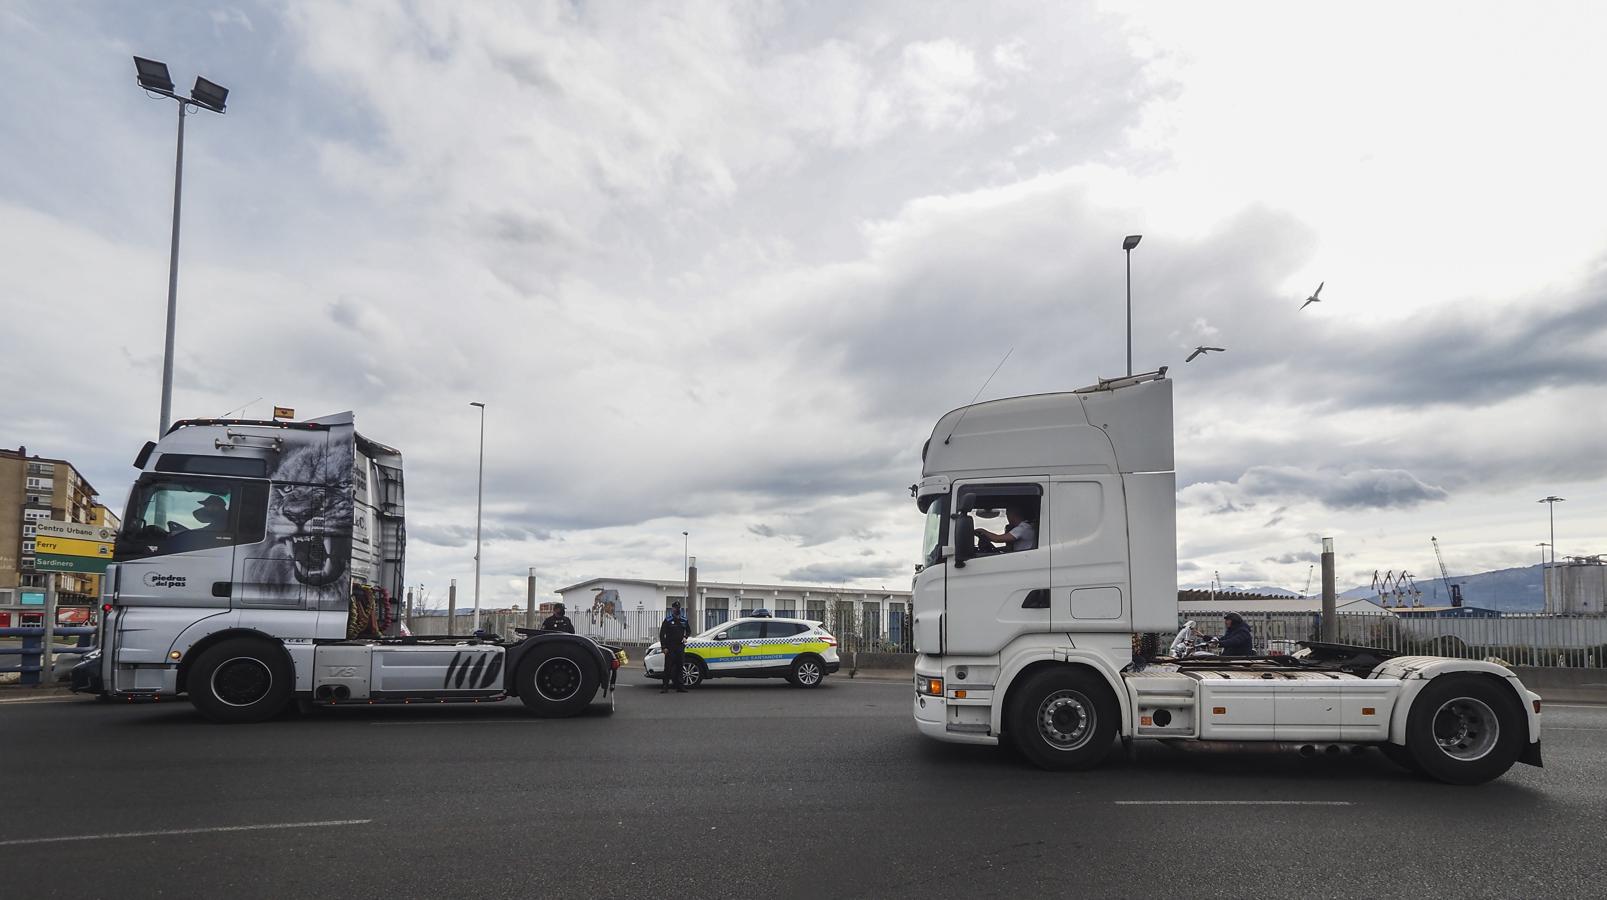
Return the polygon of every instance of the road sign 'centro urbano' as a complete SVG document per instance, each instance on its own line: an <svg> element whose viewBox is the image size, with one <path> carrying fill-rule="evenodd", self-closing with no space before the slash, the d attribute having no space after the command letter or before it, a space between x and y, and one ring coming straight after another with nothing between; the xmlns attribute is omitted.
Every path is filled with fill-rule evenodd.
<svg viewBox="0 0 1607 900"><path fill-rule="evenodd" d="M116 532L108 526L67 522L55 520L42 520L36 523L35 546L35 567L38 571L89 574L102 574L113 557L113 544Z"/></svg>

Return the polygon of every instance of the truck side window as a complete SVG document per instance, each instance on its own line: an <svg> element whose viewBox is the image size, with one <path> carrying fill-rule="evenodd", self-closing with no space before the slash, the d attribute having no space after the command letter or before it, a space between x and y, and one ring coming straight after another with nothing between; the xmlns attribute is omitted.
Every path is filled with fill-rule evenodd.
<svg viewBox="0 0 1607 900"><path fill-rule="evenodd" d="M959 513L971 515L975 528L976 551L979 555L1030 551L1046 545L1043 532L1045 524L1041 518L1043 487L1037 484L990 484L962 486L959 490Z"/></svg>
<svg viewBox="0 0 1607 900"><path fill-rule="evenodd" d="M163 475L143 477L132 493L116 549L116 559L125 560L187 552L260 541L264 533L267 483L223 479Z"/></svg>

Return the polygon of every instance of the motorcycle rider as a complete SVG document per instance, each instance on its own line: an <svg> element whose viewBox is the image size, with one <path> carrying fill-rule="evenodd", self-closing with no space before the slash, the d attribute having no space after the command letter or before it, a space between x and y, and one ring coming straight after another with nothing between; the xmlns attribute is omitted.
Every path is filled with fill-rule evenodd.
<svg viewBox="0 0 1607 900"><path fill-rule="evenodd" d="M557 631L575 634L575 629L572 622L566 615L565 605L557 602L554 606L554 612L542 622L541 631Z"/></svg>
<svg viewBox="0 0 1607 900"><path fill-rule="evenodd" d="M685 656L685 645L690 633L690 626L682 610L680 601L675 601L667 612L665 618L660 627L658 638L664 657L663 679L661 693L667 693L672 678L677 692L685 692L682 669Z"/></svg>
<svg viewBox="0 0 1607 900"><path fill-rule="evenodd" d="M1224 615L1225 632L1218 640L1222 656L1253 656L1253 635L1246 621L1238 613L1230 612Z"/></svg>

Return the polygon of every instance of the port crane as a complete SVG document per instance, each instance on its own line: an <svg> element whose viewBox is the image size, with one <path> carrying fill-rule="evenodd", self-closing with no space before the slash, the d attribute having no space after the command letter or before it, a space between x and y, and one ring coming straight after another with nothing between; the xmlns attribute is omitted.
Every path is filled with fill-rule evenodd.
<svg viewBox="0 0 1607 900"><path fill-rule="evenodd" d="M1451 607L1461 607L1463 602L1461 585L1452 585L1449 581L1448 571L1443 559L1440 547L1435 536L1431 536L1431 542L1442 577L1442 581L1445 586Z"/></svg>

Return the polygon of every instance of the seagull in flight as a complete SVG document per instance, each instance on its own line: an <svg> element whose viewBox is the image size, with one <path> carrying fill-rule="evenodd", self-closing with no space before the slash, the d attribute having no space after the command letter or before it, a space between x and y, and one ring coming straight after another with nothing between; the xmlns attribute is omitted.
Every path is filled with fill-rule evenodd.
<svg viewBox="0 0 1607 900"><path fill-rule="evenodd" d="M1208 352L1225 352L1225 348L1199 346L1186 358L1185 362L1192 362L1193 359Z"/></svg>
<svg viewBox="0 0 1607 900"><path fill-rule="evenodd" d="M1300 308L1302 310L1313 303L1321 302L1319 296L1325 282L1320 283L1318 288L1311 296L1307 298L1305 302Z"/></svg>

